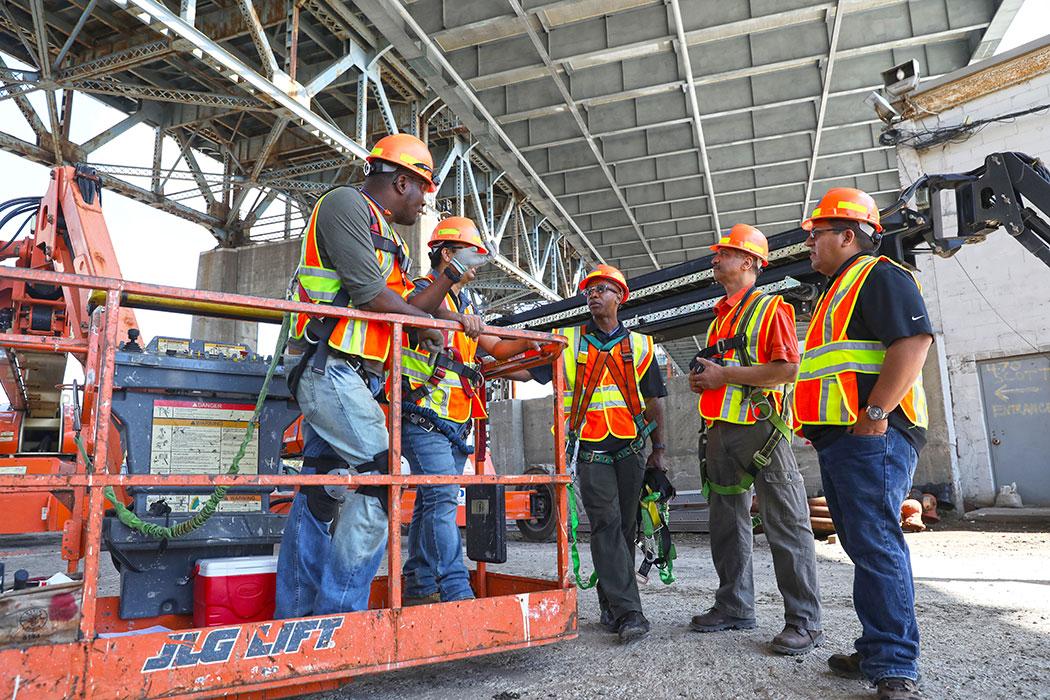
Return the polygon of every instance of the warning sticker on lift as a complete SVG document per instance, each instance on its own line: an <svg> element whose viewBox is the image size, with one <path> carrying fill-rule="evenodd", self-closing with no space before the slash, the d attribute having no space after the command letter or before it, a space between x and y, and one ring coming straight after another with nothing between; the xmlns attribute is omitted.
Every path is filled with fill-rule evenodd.
<svg viewBox="0 0 1050 700"><path fill-rule="evenodd" d="M208 499L210 495L167 494L169 495L147 495L147 509L151 508L157 502L164 501L172 511L182 513L197 512L201 510ZM259 512L262 508L262 501L260 496L227 494L224 500L218 504L217 512Z"/></svg>
<svg viewBox="0 0 1050 700"><path fill-rule="evenodd" d="M204 342L204 355L211 357L225 357L231 359L240 359L249 355L248 346L241 344L231 344Z"/></svg>
<svg viewBox="0 0 1050 700"><path fill-rule="evenodd" d="M251 404L164 400L154 401L150 469L152 474L217 474L226 472L238 450L255 407ZM240 464L240 474L257 474L259 431L257 425Z"/></svg>

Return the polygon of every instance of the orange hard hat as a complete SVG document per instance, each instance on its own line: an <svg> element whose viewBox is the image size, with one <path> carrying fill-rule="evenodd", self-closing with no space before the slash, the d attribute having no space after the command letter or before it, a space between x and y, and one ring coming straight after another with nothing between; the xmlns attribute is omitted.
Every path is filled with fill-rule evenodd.
<svg viewBox="0 0 1050 700"><path fill-rule="evenodd" d="M478 228L470 218L454 216L442 220L438 223L431 236L428 245L431 249L446 242L459 242L473 246L483 255L488 253Z"/></svg>
<svg viewBox="0 0 1050 700"><path fill-rule="evenodd" d="M754 255L760 259L763 266L768 265L769 255L768 241L762 232L758 229L749 225L740 223L733 226L727 234L722 236L719 241L709 248L713 251L717 251L722 248L729 248L743 251Z"/></svg>
<svg viewBox="0 0 1050 700"><path fill-rule="evenodd" d="M585 276L580 282L578 291L583 292L592 281L599 279L604 279L613 282L620 287L623 291L621 299L621 303L625 302L629 296L629 288L625 278L620 270L610 265L604 264L598 264L596 268Z"/></svg>
<svg viewBox="0 0 1050 700"><path fill-rule="evenodd" d="M809 232L817 221L829 219L843 219L861 222L871 225L877 233L881 233L883 229L880 223L880 215L878 207L872 197L863 191L853 188L842 187L829 190L824 196L810 217L802 221L801 228Z"/></svg>
<svg viewBox="0 0 1050 700"><path fill-rule="evenodd" d="M428 191L432 192L437 188L434 179L434 167L432 155L426 145L419 139L409 134L400 133L386 136L376 142L366 160L370 164L379 160L402 167L422 177L429 184Z"/></svg>

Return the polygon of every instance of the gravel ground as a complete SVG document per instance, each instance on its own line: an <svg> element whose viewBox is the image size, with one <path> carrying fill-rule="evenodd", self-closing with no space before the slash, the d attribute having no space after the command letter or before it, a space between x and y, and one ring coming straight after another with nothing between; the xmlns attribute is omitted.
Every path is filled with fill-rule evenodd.
<svg viewBox="0 0 1050 700"><path fill-rule="evenodd" d="M826 658L831 653L852 651L852 642L860 630L851 603L852 566L838 544L816 543L824 609L826 645L806 657L788 658L772 654L765 644L783 627L782 602L776 588L769 549L763 535L757 538L755 553L758 628L746 631L698 634L686 629L690 616L709 607L717 583L705 536L677 535L677 582L669 587L654 581L643 588L643 603L654 630L648 638L625 648L598 625L598 607L594 591L580 592L579 639L530 649L480 656L472 659L361 677L337 691L311 696L315 699L416 700L537 700L575 698L874 698L864 683L839 679L827 673ZM916 579L917 610L922 640L923 688L927 698L1050 698L1050 532L992 530L988 524L942 524L936 531L907 535ZM492 569L527 575L554 573L555 545L523 542L512 533L508 563ZM0 556L10 572L24 566L37 572L60 566L54 555L41 555L40 549L0 541ZM116 573L106 570L102 583L104 594L117 593ZM584 571L591 571L586 545L582 550Z"/></svg>
<svg viewBox="0 0 1050 700"><path fill-rule="evenodd" d="M653 582L643 588L643 604L654 629L649 638L624 648L599 627L595 592L581 592L579 639L553 645L360 678L340 690L313 697L433 700L448 698L504 700L562 698L873 698L873 692L863 682L838 679L827 672L826 659L831 652L852 652L852 641L860 631L851 602L852 566L838 544L816 543L827 639L824 647L803 658L786 658L771 653L765 643L783 627L782 602L776 588L769 549L763 536L758 537L755 553L758 628L748 631L696 634L686 628L690 616L708 607L717 584L705 536L678 535L678 582L669 587ZM916 580L917 611L922 639L923 688L927 698L1050 698L1050 533L979 531L963 524L908 536ZM519 541L511 542L509 563L500 570L533 574L553 567L553 546Z"/></svg>

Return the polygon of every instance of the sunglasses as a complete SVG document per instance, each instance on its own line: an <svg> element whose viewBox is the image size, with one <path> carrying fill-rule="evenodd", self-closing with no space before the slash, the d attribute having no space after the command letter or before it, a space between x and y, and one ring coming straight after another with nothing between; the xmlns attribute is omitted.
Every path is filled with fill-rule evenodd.
<svg viewBox="0 0 1050 700"><path fill-rule="evenodd" d="M590 296L602 294L606 292L610 292L618 294L621 294L621 290L616 287L608 285L599 284L597 285L590 286L581 291L581 296L588 299Z"/></svg>

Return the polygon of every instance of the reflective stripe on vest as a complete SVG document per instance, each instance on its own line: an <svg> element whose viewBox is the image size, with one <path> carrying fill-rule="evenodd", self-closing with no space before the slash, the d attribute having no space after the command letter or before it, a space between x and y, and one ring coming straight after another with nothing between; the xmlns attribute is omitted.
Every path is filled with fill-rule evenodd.
<svg viewBox="0 0 1050 700"><path fill-rule="evenodd" d="M338 272L325 266L319 253L316 228L318 213L327 193L315 205L304 233L299 265L297 269L292 299L296 301L318 303L332 303L342 287ZM361 192L369 208L370 216L370 232L378 265L388 287L400 295L406 294L413 287L405 275L408 257L407 245L385 220L377 206ZM329 338L329 345L342 352L378 361L386 361L389 355L391 330L388 324L361 320L340 319ZM302 339L310 316L292 313L292 338Z"/></svg>
<svg viewBox="0 0 1050 700"><path fill-rule="evenodd" d="M796 430L805 424L850 425L856 422L859 409L857 374L879 375L885 359L886 347L880 341L851 340L846 335L861 289L869 274L880 260L896 264L887 258L863 255L843 272L822 295L813 314L808 330L793 399L793 412ZM928 408L920 374L901 402L901 410L912 424L924 428L928 426Z"/></svg>
<svg viewBox="0 0 1050 700"><path fill-rule="evenodd" d="M637 437L637 426L625 400L606 367L591 397L580 432L580 440L596 442L612 435L618 438L631 439ZM562 395L567 427L573 399L573 389L576 381L585 381L591 368L585 368L583 377L576 377L577 361L586 362L590 355L586 346L581 348L584 330L581 326L552 331L566 336L568 341L561 360L566 379L566 388ZM645 402L641 392L641 380L655 356L652 337L630 331L629 336L634 365L639 404L644 410ZM609 362L621 362L619 342L610 353Z"/></svg>
<svg viewBox="0 0 1050 700"><path fill-rule="evenodd" d="M486 418L485 407L476 393L468 394L459 375L446 369L443 375L431 389L428 395L418 401L418 405L435 411L441 418L459 423L475 418ZM402 373L409 381L413 389L430 381L433 371L430 354L417 348L403 349ZM456 330L452 335L451 347L457 351L457 360L475 368L477 341ZM469 299L461 310L451 292L444 297L443 306L449 311L466 314L477 313ZM432 284L434 277L428 276Z"/></svg>
<svg viewBox="0 0 1050 700"><path fill-rule="evenodd" d="M727 314L720 320L716 318L709 327L706 341L709 346L721 339L730 338L743 332L746 336L749 357L752 363L759 364L769 362L765 349L759 346L760 339L771 323L782 300L781 297L753 292L740 300L734 309L746 309L756 293L761 295L745 329L739 328L745 319L741 316L733 320L734 313ZM757 422L758 418L749 400L749 390L740 385L730 384L717 389L703 391L698 402L699 413L708 421L720 420L737 424L749 425ZM767 395L771 396L773 409L779 414L783 404L783 386L768 390ZM723 356L723 365L735 367L743 365L735 349Z"/></svg>

